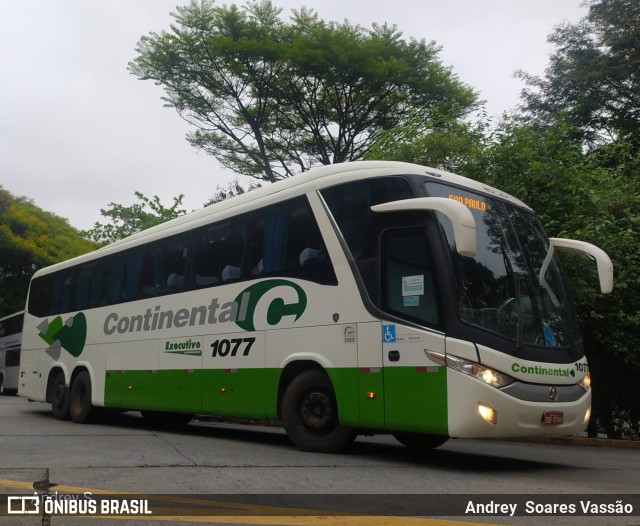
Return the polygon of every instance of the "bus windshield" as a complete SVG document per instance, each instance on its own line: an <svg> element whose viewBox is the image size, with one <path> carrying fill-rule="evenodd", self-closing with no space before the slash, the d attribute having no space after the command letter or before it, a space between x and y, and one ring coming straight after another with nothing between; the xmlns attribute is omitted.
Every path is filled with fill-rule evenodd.
<svg viewBox="0 0 640 526"><path fill-rule="evenodd" d="M516 341L519 348L522 344L551 348L567 348L579 339L573 308L568 295L562 270L553 254L553 248L538 219L531 212L499 199L437 183L427 183L427 191L430 196L455 199L470 209L476 222L478 246L475 258L461 256L455 251L452 225L444 215L437 213L451 248L458 291L458 305L460 318L466 323Z"/></svg>

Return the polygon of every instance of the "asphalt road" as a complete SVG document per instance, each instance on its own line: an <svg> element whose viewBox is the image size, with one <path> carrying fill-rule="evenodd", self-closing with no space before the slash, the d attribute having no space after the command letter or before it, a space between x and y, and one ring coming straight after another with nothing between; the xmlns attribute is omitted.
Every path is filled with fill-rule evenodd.
<svg viewBox="0 0 640 526"><path fill-rule="evenodd" d="M163 520L167 523L333 525L451 525L466 522L524 525L552 524L579 525L640 525L640 450L573 445L471 440L452 440L427 455L415 455L390 436L359 437L349 452L338 454L313 454L296 451L280 428L197 421L178 431L146 428L137 412L119 414L100 424L82 425L54 420L48 406L13 397L0 397L0 494L33 494L34 483L50 493L162 494L161 508L171 510L172 517L139 517L127 520L101 519L99 524L127 524L154 525ZM583 502L601 500L634 504L633 516L581 516L570 511L554 518L522 511L558 500L566 506L574 506L579 513ZM95 518L0 516L0 524L49 525L94 524ZM485 516L465 512L470 505L516 504L518 512L514 517L508 512ZM204 507L204 517L193 517L193 508ZM390 514L386 517L362 517L363 513Z"/></svg>

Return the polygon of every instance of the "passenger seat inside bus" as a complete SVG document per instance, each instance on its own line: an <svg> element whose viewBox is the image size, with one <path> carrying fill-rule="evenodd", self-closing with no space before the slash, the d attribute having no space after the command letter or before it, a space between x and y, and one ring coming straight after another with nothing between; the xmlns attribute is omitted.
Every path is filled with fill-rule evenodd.
<svg viewBox="0 0 640 526"><path fill-rule="evenodd" d="M320 250L315 249L307 247L300 252L299 258L299 262L302 267L308 266L313 264L319 261L321 256Z"/></svg>
<svg viewBox="0 0 640 526"><path fill-rule="evenodd" d="M230 265L226 265L222 272L222 281L227 282L240 279L241 275L241 267L237 266Z"/></svg>

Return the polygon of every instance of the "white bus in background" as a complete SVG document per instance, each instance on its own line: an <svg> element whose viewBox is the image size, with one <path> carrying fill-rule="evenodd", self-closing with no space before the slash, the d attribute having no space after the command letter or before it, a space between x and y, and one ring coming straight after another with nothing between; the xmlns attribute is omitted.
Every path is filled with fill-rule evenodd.
<svg viewBox="0 0 640 526"><path fill-rule="evenodd" d="M321 167L189 214L80 257L38 271L32 279L25 314L19 395L51 404L55 417L85 423L101 408L139 411L151 421L186 422L195 414L281 420L290 439L302 450L333 451L346 447L358 433L392 433L407 446L428 448L440 445L450 437L504 437L579 433L590 418L591 393L587 363L562 272L555 257L558 250L582 251L596 260L602 292L611 292L613 271L608 255L589 243L547 238L533 212L524 203L487 185L442 171L404 163L370 161Z"/></svg>
<svg viewBox="0 0 640 526"><path fill-rule="evenodd" d="M0 395L16 394L18 389L18 380L20 360L20 350L24 312L20 311L0 319Z"/></svg>

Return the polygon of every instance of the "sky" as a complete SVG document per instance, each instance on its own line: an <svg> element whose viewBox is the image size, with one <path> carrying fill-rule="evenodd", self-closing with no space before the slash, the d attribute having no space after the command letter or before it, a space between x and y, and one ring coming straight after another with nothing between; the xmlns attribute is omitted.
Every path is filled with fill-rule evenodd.
<svg viewBox="0 0 640 526"><path fill-rule="evenodd" d="M141 36L168 29L176 5L186 5L189 0L0 0L0 185L14 195L29 197L41 208L65 218L77 229L88 229L103 218L99 212L113 201L127 206L136 202L134 191L159 198L168 206L176 195L185 194L183 205L189 211L199 209L222 186L236 177L212 157L189 146L184 136L191 130L175 111L162 105L163 90L151 81L141 81L127 71L127 64L136 57L135 48ZM518 68L532 74L543 74L553 48L545 41L554 26L566 21L577 22L587 11L580 0L272 0L286 14L303 6L313 8L323 20L348 21L368 28L373 22L395 24L405 38L433 40L443 48L438 58L464 82L478 91L489 115L497 117L516 107L524 83L512 76Z"/></svg>

